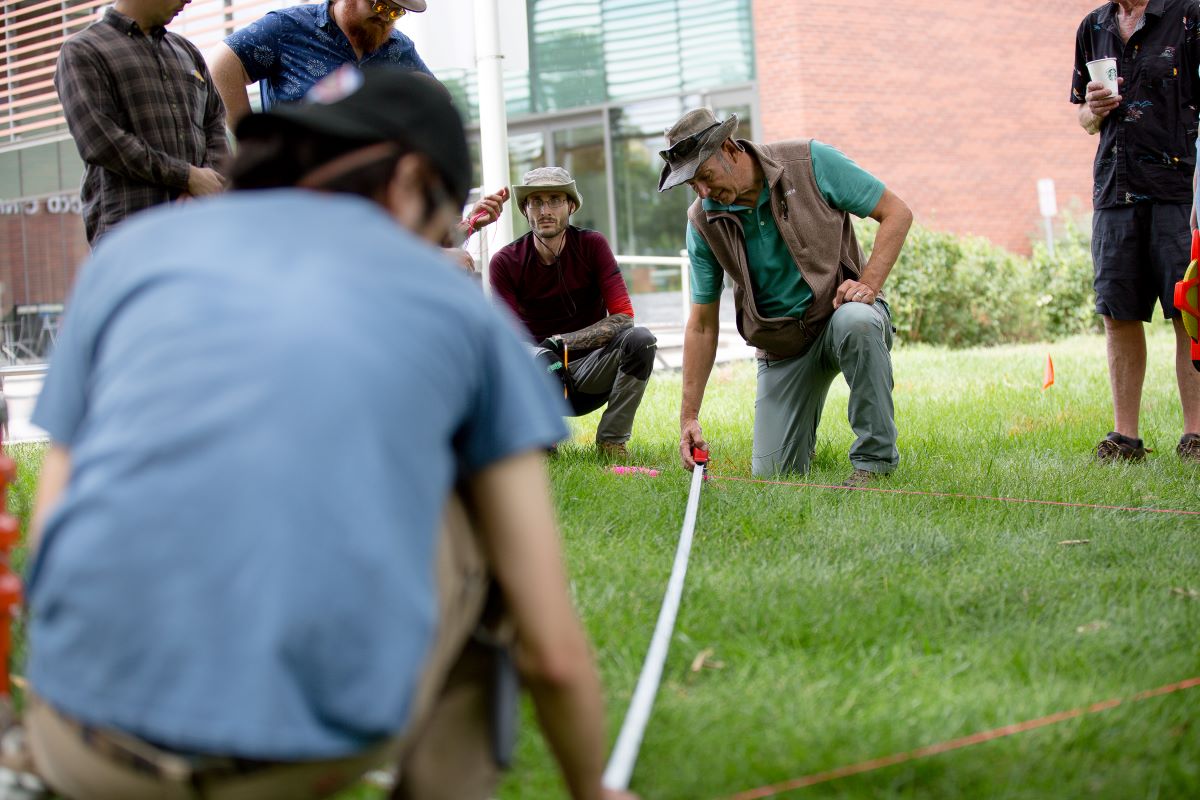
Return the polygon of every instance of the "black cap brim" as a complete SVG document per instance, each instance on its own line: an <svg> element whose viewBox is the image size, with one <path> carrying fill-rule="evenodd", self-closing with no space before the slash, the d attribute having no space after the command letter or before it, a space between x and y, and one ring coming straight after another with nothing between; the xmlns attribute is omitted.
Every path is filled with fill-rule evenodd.
<svg viewBox="0 0 1200 800"><path fill-rule="evenodd" d="M394 141L427 157L440 174L447 190L456 201L464 202L472 181L471 162L461 118L444 86L431 76L391 66L373 66L361 70L361 81L355 74L331 74L310 91L306 101L281 104L266 112L248 115L237 124L236 133L239 139L260 137L297 130L368 144L377 142Z"/></svg>

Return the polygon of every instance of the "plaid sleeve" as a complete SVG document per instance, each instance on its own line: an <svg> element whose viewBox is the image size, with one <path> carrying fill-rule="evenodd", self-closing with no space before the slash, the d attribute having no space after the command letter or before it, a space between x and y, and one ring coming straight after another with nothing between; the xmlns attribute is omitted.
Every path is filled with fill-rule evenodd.
<svg viewBox="0 0 1200 800"><path fill-rule="evenodd" d="M117 121L120 117L109 83L110 79L99 58L88 44L69 39L61 49L54 80L70 131L85 162L102 167L125 177L138 180L148 184L182 190L187 187L190 164L152 147L141 138L121 128Z"/></svg>
<svg viewBox="0 0 1200 800"><path fill-rule="evenodd" d="M203 166L216 169L224 168L224 161L229 152L229 142L226 131L226 109L202 57L198 62L200 71L208 87L205 107L204 126L206 141L206 154Z"/></svg>
<svg viewBox="0 0 1200 800"><path fill-rule="evenodd" d="M251 83L267 79L275 72L280 58L280 44L283 34L283 17L275 12L270 12L258 20L226 37L224 41L240 60Z"/></svg>

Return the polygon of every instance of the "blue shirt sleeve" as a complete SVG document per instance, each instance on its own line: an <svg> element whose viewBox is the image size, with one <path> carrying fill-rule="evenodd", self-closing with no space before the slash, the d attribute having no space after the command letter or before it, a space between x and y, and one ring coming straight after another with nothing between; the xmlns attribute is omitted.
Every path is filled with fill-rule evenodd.
<svg viewBox="0 0 1200 800"><path fill-rule="evenodd" d="M280 58L279 45L283 35L283 17L276 12L270 12L260 19L226 37L224 42L239 58L251 82L257 82L268 78L275 70Z"/></svg>
<svg viewBox="0 0 1200 800"><path fill-rule="evenodd" d="M91 382L94 366L93 355L97 347L105 314L103 307L110 289L106 288L104 254L111 241L102 243L81 270L65 312L43 385L30 420L37 426L47 431L52 442L69 447L74 444L87 411L87 389ZM120 265L108 264L108 268L120 269Z"/></svg>
<svg viewBox="0 0 1200 800"><path fill-rule="evenodd" d="M719 301L723 285L723 270L717 262L710 248L689 221L687 226L686 241L690 265L691 297L694 304L708 304Z"/></svg>
<svg viewBox="0 0 1200 800"><path fill-rule="evenodd" d="M832 146L813 140L810 148L815 179L822 194L831 207L851 213L859 217L868 217L880 200L885 188L881 181L860 167L851 159Z"/></svg>
<svg viewBox="0 0 1200 800"><path fill-rule="evenodd" d="M545 449L566 438L569 432L562 418L570 412L562 396L562 385L537 367L528 349L520 343L512 326L501 313L489 307L487 327L479 337L478 384L466 420L458 438L460 456L468 473L478 472L495 463L527 451Z"/></svg>

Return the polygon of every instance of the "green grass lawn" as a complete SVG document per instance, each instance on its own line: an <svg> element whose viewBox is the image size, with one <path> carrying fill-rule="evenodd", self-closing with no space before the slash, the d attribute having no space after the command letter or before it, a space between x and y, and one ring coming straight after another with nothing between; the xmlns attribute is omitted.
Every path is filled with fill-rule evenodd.
<svg viewBox="0 0 1200 800"><path fill-rule="evenodd" d="M632 783L645 798L712 798L1200 676L1200 601L1171 591L1200 588L1200 518L709 481L703 493L688 579L663 681ZM1173 452L1182 428L1168 330L1160 323L1152 336L1142 435L1157 451L1142 465L1094 465L1091 450L1112 425L1102 338L1083 337L1048 345L958 351L913 347L895 353L896 397L902 463L886 487L1177 509L1200 509L1200 468L1182 464ZM597 417L576 421L575 441L551 467L576 600L595 645L607 692L611 734L615 737L653 629L683 517L689 479L677 464L679 376L655 376L635 430L631 462L671 468L658 478L609 475L587 454ZM1200 797L1200 691L1199 687L965 749L789 793L788 797ZM717 475L749 476L755 368L746 362L715 371L701 415ZM813 473L797 480L837 484L849 473L846 387L838 380L828 402ZM563 797L544 746L527 716L517 766L501 792L502 799ZM1041 384L1046 353L1054 356L1058 383L1043 394ZM702 650L721 668L690 668Z"/></svg>
<svg viewBox="0 0 1200 800"><path fill-rule="evenodd" d="M1200 590L1200 518L713 481L704 488L688 579L662 685L632 781L643 798L713 798L1200 676L1200 599L1173 589ZM902 463L884 487L1158 508L1200 509L1200 467L1182 465L1173 451L1182 427L1167 327L1154 326L1141 434L1155 451L1143 465L1094 465L1091 450L1112 425L1102 338L1082 337L1058 343L955 352L922 347L900 348L895 355L896 399ZM611 740L620 724L657 617L684 512L689 477L677 464L679 375L655 375L635 429L630 462L666 468L659 478L611 475L590 453L597 415L574 421L574 439L550 465L576 602L593 641L607 693ZM1200 692L1199 688L1119 707L1015 736L788 793L787 797L1183 798L1200 796ZM717 476L749 476L755 366L743 362L714 371L701 416ZM501 788L501 799L565 797L552 762L526 708L516 767ZM838 484L849 472L845 385L838 380L830 396L812 474L796 480ZM1043 394L1040 381L1047 352L1054 356L1058 383ZM24 510L32 479L26 473L14 504ZM361 788L345 797L381 796ZM691 668L702 652L706 667Z"/></svg>

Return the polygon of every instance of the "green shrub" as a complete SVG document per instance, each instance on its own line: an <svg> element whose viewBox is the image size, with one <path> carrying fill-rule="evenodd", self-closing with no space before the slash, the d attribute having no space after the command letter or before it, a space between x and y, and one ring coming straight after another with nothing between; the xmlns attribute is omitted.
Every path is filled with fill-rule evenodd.
<svg viewBox="0 0 1200 800"><path fill-rule="evenodd" d="M1048 340L1098 328L1091 285L1092 271L1089 243L1085 233L1069 218L1056 241L1056 255L1051 259L1044 243L1035 243L1032 258L1014 254L982 238L957 236L914 225L887 284L887 295L901 340L959 347ZM869 219L858 222L856 229L865 250L871 251L878 225Z"/></svg>
<svg viewBox="0 0 1200 800"><path fill-rule="evenodd" d="M1062 231L1055 237L1055 255L1051 259L1044 241L1034 242L1032 261L1035 271L1042 283L1037 298L1042 314L1046 339L1056 339L1082 332L1103 330L1102 321L1095 311L1095 297L1092 283L1093 271L1090 248L1090 232L1081 229L1072 217L1066 217Z"/></svg>

